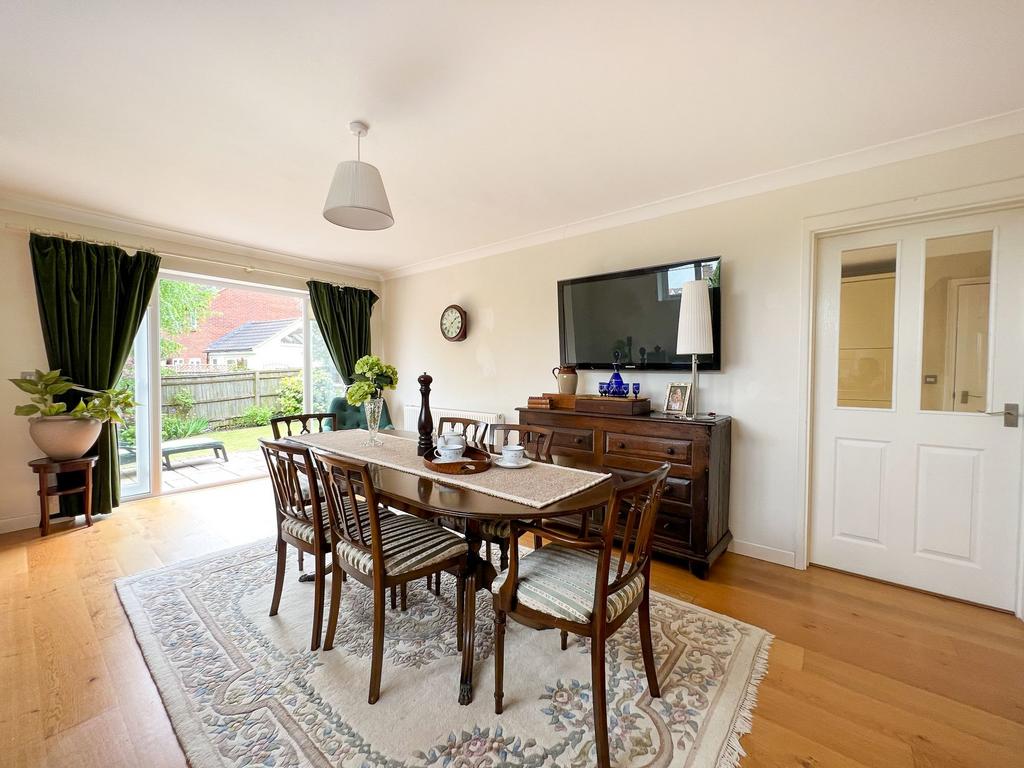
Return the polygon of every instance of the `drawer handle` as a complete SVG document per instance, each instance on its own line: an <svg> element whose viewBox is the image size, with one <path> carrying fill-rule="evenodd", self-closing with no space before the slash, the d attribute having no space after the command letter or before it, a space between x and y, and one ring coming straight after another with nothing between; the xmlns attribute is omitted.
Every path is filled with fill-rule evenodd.
<svg viewBox="0 0 1024 768"><path fill-rule="evenodd" d="M621 449L625 449L626 445L625 443L620 441L618 444L618 448Z"/></svg>
<svg viewBox="0 0 1024 768"><path fill-rule="evenodd" d="M583 440L582 438L578 436L574 438L574 443L578 445L582 444Z"/></svg>
<svg viewBox="0 0 1024 768"><path fill-rule="evenodd" d="M672 447L668 447L667 450L667 454L670 455L674 455L676 450Z"/></svg>

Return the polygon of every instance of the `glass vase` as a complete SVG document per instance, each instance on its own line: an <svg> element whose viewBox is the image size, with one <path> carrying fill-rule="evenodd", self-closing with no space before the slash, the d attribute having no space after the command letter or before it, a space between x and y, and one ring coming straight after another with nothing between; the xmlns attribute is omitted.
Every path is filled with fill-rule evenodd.
<svg viewBox="0 0 1024 768"><path fill-rule="evenodd" d="M384 399L379 397L368 399L364 404L364 410L367 424L368 438L366 444L368 446L378 446L383 444L383 441L379 439L378 434Z"/></svg>

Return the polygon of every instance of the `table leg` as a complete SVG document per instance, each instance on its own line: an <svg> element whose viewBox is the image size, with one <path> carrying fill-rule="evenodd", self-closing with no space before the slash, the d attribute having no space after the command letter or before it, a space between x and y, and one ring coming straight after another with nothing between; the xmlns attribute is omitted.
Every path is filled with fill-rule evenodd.
<svg viewBox="0 0 1024 768"><path fill-rule="evenodd" d="M463 638L463 655L460 681L459 700L459 705L467 705L471 703L473 695L473 678L475 631L475 607L477 583L477 568L472 567L465 581L466 592L464 605Z"/></svg>
<svg viewBox="0 0 1024 768"><path fill-rule="evenodd" d="M48 473L42 471L38 473L39 481L40 516L40 521L39 526L41 530L41 535L46 536L49 532L48 482Z"/></svg>

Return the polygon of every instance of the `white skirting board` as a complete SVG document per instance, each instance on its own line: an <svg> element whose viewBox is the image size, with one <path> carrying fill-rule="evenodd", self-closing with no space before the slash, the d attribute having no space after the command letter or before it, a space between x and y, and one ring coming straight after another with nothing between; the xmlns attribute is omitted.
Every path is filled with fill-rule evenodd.
<svg viewBox="0 0 1024 768"><path fill-rule="evenodd" d="M796 560L794 552L788 551L750 542L734 539L729 545L728 550L737 554L743 555L794 568Z"/></svg>

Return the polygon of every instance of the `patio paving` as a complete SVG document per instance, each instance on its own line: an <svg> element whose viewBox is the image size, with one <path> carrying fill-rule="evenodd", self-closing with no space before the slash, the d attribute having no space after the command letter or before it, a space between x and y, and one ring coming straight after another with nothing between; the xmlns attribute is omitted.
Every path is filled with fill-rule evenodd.
<svg viewBox="0 0 1024 768"><path fill-rule="evenodd" d="M162 484L165 490L177 490L262 476L267 474L266 462L260 450L232 452L226 461L212 457L172 458L172 470L162 469ZM134 480L134 465L122 465L122 478L126 483Z"/></svg>

